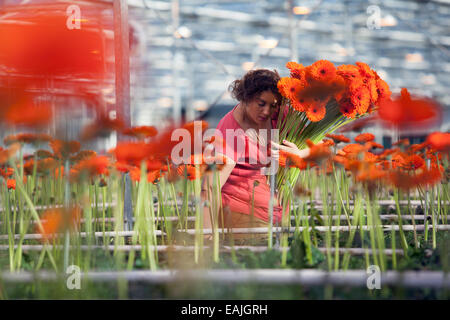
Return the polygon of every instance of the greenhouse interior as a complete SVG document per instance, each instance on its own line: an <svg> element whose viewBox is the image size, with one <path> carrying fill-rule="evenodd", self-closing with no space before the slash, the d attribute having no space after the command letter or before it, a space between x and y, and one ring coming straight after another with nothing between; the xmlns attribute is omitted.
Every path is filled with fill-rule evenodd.
<svg viewBox="0 0 450 320"><path fill-rule="evenodd" d="M450 0L441 0L89 0L0 0L0 300L119 299L278 300L448 300L450 296L450 89ZM256 305L235 313L253 315L260 311ZM224 313L233 315L233 308L222 308Z"/></svg>

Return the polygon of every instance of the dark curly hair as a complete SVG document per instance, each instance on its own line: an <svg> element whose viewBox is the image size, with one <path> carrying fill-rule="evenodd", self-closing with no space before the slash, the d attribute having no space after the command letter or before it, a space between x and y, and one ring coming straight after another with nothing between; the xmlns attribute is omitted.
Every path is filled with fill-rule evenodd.
<svg viewBox="0 0 450 320"><path fill-rule="evenodd" d="M277 99L277 104L280 105L282 97L278 90L277 85L278 81L280 80L280 76L276 70L272 71L267 69L258 69L256 70L252 70L248 72L240 79L233 81L229 88L232 96L239 101L247 103L257 97L261 93L265 91L271 91Z"/></svg>

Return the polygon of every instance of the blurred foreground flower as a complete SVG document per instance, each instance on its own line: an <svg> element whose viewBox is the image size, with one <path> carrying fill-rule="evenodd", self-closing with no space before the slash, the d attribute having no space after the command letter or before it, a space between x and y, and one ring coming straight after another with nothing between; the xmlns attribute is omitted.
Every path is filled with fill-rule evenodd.
<svg viewBox="0 0 450 320"><path fill-rule="evenodd" d="M15 191L16 187L16 180L12 179L7 179L6 184L8 189L14 189Z"/></svg>
<svg viewBox="0 0 450 320"><path fill-rule="evenodd" d="M82 213L80 207L71 207L73 208L57 209L51 209L47 210L42 214L41 219L43 230L41 230L37 225L36 228L37 232L41 234L44 240L50 240L54 238L57 233L61 233L69 229L73 230L78 227L81 221L81 215Z"/></svg>
<svg viewBox="0 0 450 320"><path fill-rule="evenodd" d="M379 106L378 115L384 125L401 129L411 128L414 129L435 125L440 119L441 111L439 105L430 99L416 97L412 97L406 88L403 88L399 97L392 99L384 100Z"/></svg>
<svg viewBox="0 0 450 320"><path fill-rule="evenodd" d="M428 136L426 140L426 144L430 145L432 148L438 151L450 151L450 133L434 132Z"/></svg>

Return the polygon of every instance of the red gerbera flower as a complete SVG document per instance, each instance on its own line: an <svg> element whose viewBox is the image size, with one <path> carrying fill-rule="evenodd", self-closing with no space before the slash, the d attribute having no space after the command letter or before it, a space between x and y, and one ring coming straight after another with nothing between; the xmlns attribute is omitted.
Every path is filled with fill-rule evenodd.
<svg viewBox="0 0 450 320"><path fill-rule="evenodd" d="M375 104L379 105L382 102L390 99L392 93L391 92L388 85L385 81L381 79L377 79L376 81L377 93L377 100Z"/></svg>
<svg viewBox="0 0 450 320"><path fill-rule="evenodd" d="M140 139L142 139L156 136L158 132L156 128L153 126L137 126L139 127L134 127L127 129L122 132L123 134L136 137Z"/></svg>
<svg viewBox="0 0 450 320"><path fill-rule="evenodd" d="M306 80L305 77L305 68L303 65L296 62L288 62L286 65L287 68L290 69L290 75L293 79L294 78L304 81Z"/></svg>
<svg viewBox="0 0 450 320"><path fill-rule="evenodd" d="M336 74L336 69L333 63L327 60L319 60L315 62L308 68L308 75L313 79L317 81L320 81L325 82L330 81L335 78Z"/></svg>
<svg viewBox="0 0 450 320"><path fill-rule="evenodd" d="M358 113L362 115L362 114L366 113L370 105L370 93L366 86L360 86L359 87L352 91L351 92L350 98Z"/></svg>
<svg viewBox="0 0 450 320"><path fill-rule="evenodd" d="M345 143L349 143L350 141L350 139L345 136L341 134L342 135L332 134L326 134L325 136L328 138L333 139L333 141L337 144L341 142Z"/></svg>
<svg viewBox="0 0 450 320"><path fill-rule="evenodd" d="M6 184L7 184L7 188L10 189L14 189L15 191L16 187L16 180L14 179L7 179Z"/></svg>
<svg viewBox="0 0 450 320"><path fill-rule="evenodd" d="M326 111L326 109L325 105L321 104L311 104L306 111L306 114L309 120L313 122L317 122L321 120L325 117Z"/></svg>
<svg viewBox="0 0 450 320"><path fill-rule="evenodd" d="M375 137L372 133L362 133L358 135L353 139L357 142L363 143L366 142L372 141L376 138Z"/></svg>
<svg viewBox="0 0 450 320"><path fill-rule="evenodd" d="M338 74L348 80L353 80L359 78L360 76L359 68L357 66L351 65L341 65L337 67L337 74Z"/></svg>
<svg viewBox="0 0 450 320"><path fill-rule="evenodd" d="M77 141L67 141L59 140L55 139L50 142L50 147L52 148L53 152L56 157L65 159L69 157L71 154L75 154L76 153L80 150L81 146L81 144Z"/></svg>
<svg viewBox="0 0 450 320"><path fill-rule="evenodd" d="M353 104L349 98L344 98L339 101L339 105L340 111L344 116L348 118L353 119L356 117L357 111L356 107Z"/></svg>

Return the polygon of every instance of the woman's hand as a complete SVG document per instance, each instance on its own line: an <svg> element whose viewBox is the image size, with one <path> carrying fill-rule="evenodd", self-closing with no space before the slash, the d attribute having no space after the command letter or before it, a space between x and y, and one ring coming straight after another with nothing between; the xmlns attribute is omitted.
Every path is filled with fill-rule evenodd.
<svg viewBox="0 0 450 320"><path fill-rule="evenodd" d="M286 140L283 140L281 145L272 141L272 145L275 149L276 150L282 150L288 153L294 154L300 156L298 157L304 158L308 156L310 152L310 149L308 148L300 150L297 146L297 145L293 143Z"/></svg>

